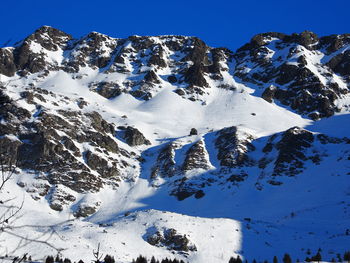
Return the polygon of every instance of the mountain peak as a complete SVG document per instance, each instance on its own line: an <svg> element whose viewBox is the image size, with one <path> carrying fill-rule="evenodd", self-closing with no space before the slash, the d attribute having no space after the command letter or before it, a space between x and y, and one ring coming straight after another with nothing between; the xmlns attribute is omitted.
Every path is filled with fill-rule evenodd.
<svg viewBox="0 0 350 263"><path fill-rule="evenodd" d="M140 253L146 256L174 257L195 263L211 262L216 263L228 262L233 253L261 262L285 250L302 260L309 251L320 248L331 257L350 242L344 242L348 237L350 140L347 136L350 110L350 43L348 35L335 35L320 38L310 31L290 35L274 32L259 34L235 53L225 48L211 47L197 37L175 36L131 36L120 40L94 31L77 39L55 28L43 25L14 48L0 48L0 160L2 164L16 165L9 187L0 192L1 200L22 201L18 196L25 196L20 224L45 226L49 222L58 222L59 218L76 218L54 227L58 234L51 237L64 256L76 261L83 259L86 263L92 247L103 239L103 253L115 253L116 262L129 262ZM52 254L52 250L43 250L45 243L29 243L17 249L22 255L32 250L40 258ZM47 228L14 228L23 230L23 236L48 237L42 235ZM4 248L18 243L4 232Z"/></svg>

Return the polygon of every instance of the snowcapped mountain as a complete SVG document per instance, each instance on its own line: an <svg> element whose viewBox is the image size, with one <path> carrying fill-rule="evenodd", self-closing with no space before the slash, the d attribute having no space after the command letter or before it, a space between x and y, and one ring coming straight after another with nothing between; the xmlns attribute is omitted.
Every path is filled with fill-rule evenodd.
<svg viewBox="0 0 350 263"><path fill-rule="evenodd" d="M24 205L19 217L13 218L12 227L1 233L4 240L0 250L3 255L28 253L37 260L58 252L75 260L91 260L93 250L100 243L102 253L113 254L118 262L129 262L140 254L160 258L178 258L190 262L227 262L231 256L239 255L246 259L271 260L274 255L280 257L286 252L302 260L321 249L324 258L329 259L349 249L350 187L349 87L350 83L350 35L336 35L321 37L307 31L297 34L266 33L255 36L235 53L225 48L212 48L196 37L170 36L115 38L94 32L78 39L51 27L43 26L15 46L0 48L0 144L3 175L15 164L15 173L2 190L1 199Z"/></svg>

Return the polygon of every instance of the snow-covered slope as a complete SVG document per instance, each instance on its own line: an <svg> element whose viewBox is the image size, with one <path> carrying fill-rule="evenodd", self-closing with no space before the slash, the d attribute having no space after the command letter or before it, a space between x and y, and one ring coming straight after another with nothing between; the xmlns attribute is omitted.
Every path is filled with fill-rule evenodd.
<svg viewBox="0 0 350 263"><path fill-rule="evenodd" d="M227 262L231 256L239 255L245 259L271 260L274 255L281 256L286 252L302 260L321 247L324 257L330 258L346 250L349 239L349 176L350 140L347 136L349 69L349 35L342 35L319 38L311 32L290 35L271 33L258 35L235 53L225 48L211 48L196 37L170 36L146 37L133 36L126 39L117 39L94 32L78 39L51 27L42 27L14 47L0 48L0 134L1 160L5 167L16 164L16 173L1 192L1 198L24 208L1 236L5 241L1 254L22 254L28 251L36 260L58 252L74 260L90 260L99 242L102 252L114 255L118 262L130 262L140 254L159 258L174 257L190 262Z"/></svg>

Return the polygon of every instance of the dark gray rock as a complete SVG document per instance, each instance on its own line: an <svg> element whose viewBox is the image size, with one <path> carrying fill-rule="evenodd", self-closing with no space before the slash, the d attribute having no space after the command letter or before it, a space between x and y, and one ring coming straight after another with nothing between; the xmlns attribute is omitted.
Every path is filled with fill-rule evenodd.
<svg viewBox="0 0 350 263"><path fill-rule="evenodd" d="M198 135L198 133L197 129L193 128L190 130L190 134L191 136L194 135Z"/></svg>
<svg viewBox="0 0 350 263"><path fill-rule="evenodd" d="M110 163L105 159L94 153L90 151L87 151L87 152L83 154L85 158L87 165L93 170L97 171L102 177L109 178L113 177L114 178L118 176L119 172L116 166Z"/></svg>
<svg viewBox="0 0 350 263"><path fill-rule="evenodd" d="M176 76L172 75L169 75L171 76L167 76L169 77L167 78L170 83L176 83L177 81L177 80Z"/></svg>
<svg viewBox="0 0 350 263"><path fill-rule="evenodd" d="M46 174L45 178L51 185L64 185L77 192L92 192L97 191L107 182L117 187L120 174L117 159L110 157L110 152L129 158L129 153L120 150L114 137L114 127L103 119L101 115L96 112L85 113L71 110L58 110L56 114L48 113L46 109L37 104L47 96L54 96L48 92L37 89L21 92L21 98L36 106L37 112L34 119L31 113L19 106L7 96L1 88L0 93L0 116L3 121L0 127L0 142L2 151L9 153L14 157L13 161L20 168ZM77 144L88 143L96 150L83 154ZM52 208L58 210L63 209L63 198L51 203ZM81 156L85 157L86 163L79 161ZM11 139L7 136L11 133Z"/></svg>
<svg viewBox="0 0 350 263"><path fill-rule="evenodd" d="M218 150L218 154L217 157L220 162L221 166L234 167L238 167L244 165L252 165L252 161L247 154L248 152L256 150L251 142L253 138L250 134L245 134L246 139L239 139L237 133L237 128L234 126L232 127L225 128L217 132L217 138L215 142L215 145Z"/></svg>
<svg viewBox="0 0 350 263"><path fill-rule="evenodd" d="M153 168L152 167L152 171L151 178L154 179L158 177L171 177L175 175L176 170L174 156L175 158L175 147L176 146L171 143L168 144L162 148L159 153L157 158L157 162Z"/></svg>
<svg viewBox="0 0 350 263"><path fill-rule="evenodd" d="M118 84L109 82L100 82L95 85L92 85L97 87L93 89L97 92L97 93L106 98L109 99L119 96L122 92L123 91L121 87Z"/></svg>
<svg viewBox="0 0 350 263"><path fill-rule="evenodd" d="M167 66L167 65L166 61L162 58L163 56L163 52L161 51L158 53L152 54L152 55L149 60L148 63L148 65L156 65L160 67L161 68L163 68Z"/></svg>
<svg viewBox="0 0 350 263"><path fill-rule="evenodd" d="M92 123L91 122L92 127L98 131L98 132L110 134L114 135L115 131L114 127L102 118L102 116L97 112L96 111L86 114L90 119Z"/></svg>
<svg viewBox="0 0 350 263"><path fill-rule="evenodd" d="M14 62L14 57L13 52L8 49L2 48L0 48L0 74L10 77L14 75L17 69L17 68Z"/></svg>
<svg viewBox="0 0 350 263"><path fill-rule="evenodd" d="M99 205L98 203L96 204L89 204L91 205L84 204L80 206L79 207L74 213L74 216L77 217L82 217L84 218L89 216L93 214L97 211Z"/></svg>
<svg viewBox="0 0 350 263"><path fill-rule="evenodd" d="M147 72L144 78L145 81L148 82L158 84L160 83L160 79L159 81L157 74L152 70L151 70Z"/></svg>
<svg viewBox="0 0 350 263"><path fill-rule="evenodd" d="M200 140L191 146L189 150L186 152L186 156L183 165L182 170L187 171L194 169L198 169L198 168L206 170L210 168L210 166L207 159L207 153L202 140Z"/></svg>
<svg viewBox="0 0 350 263"><path fill-rule="evenodd" d="M127 126L125 130L124 129L124 134L123 136L127 144L131 146L146 145L151 145L151 142L145 138L145 136L137 129L130 126Z"/></svg>
<svg viewBox="0 0 350 263"><path fill-rule="evenodd" d="M298 127L293 127L284 132L279 136L275 135L270 138L267 143L263 150L266 155L259 163L260 168L265 168L267 164L266 161L270 158L269 155L273 150L277 151L277 157L273 159L273 167L272 177L281 176L294 176L302 172L305 168L305 162L314 157L307 156L306 152L308 148L311 148L315 139L313 134L308 131ZM277 138L279 138L277 142ZM277 184L271 183L275 185Z"/></svg>
<svg viewBox="0 0 350 263"><path fill-rule="evenodd" d="M195 38L192 39L190 47L187 47L187 51L188 53L186 57L182 60L188 61L189 60L193 62L195 66L196 65L207 65L208 63L208 58L206 53L209 48L208 47L203 41L195 37Z"/></svg>
<svg viewBox="0 0 350 263"><path fill-rule="evenodd" d="M346 52L337 55L332 58L327 64L335 73L339 73L338 74L347 76L350 75L350 51L344 51Z"/></svg>
<svg viewBox="0 0 350 263"><path fill-rule="evenodd" d="M188 69L184 75L185 79L185 80L189 85L191 87L195 86L200 87L208 87L208 84L203 75L206 69L202 64L194 64Z"/></svg>
<svg viewBox="0 0 350 263"><path fill-rule="evenodd" d="M193 251L197 251L197 249L195 245L190 242L186 235L182 235L177 233L178 232L174 229L170 228L171 229L164 229L162 232L158 231L146 237L146 241L151 245L159 247L164 247L170 250L185 252Z"/></svg>
<svg viewBox="0 0 350 263"><path fill-rule="evenodd" d="M343 76L348 83L348 58L346 52L338 54L337 53L331 54L331 50L334 52L346 44L350 44L350 40L348 36L342 35L318 38L316 34L306 31L299 34L288 35L272 32L257 35L247 44L240 48L234 56L237 63L234 74L245 82L264 87L276 86L275 90L267 88L262 95L264 99L270 102L275 101L290 107L298 113L308 116L313 119L317 119L331 116L339 110L336 105L335 101L348 93L348 89L340 88L335 85L333 73L335 72ZM326 84L318 78L320 77L307 68L309 63L304 55L299 53L305 48L313 52L315 50L323 52L327 51L331 59L326 63L317 66L328 72L321 73L329 80ZM290 53L286 58L274 56L272 58L270 48L275 51L284 49ZM247 65L255 70L251 72L245 71ZM294 62L296 57L298 63Z"/></svg>
<svg viewBox="0 0 350 263"><path fill-rule="evenodd" d="M314 137L312 133L308 131L296 127L290 129L283 133L281 140L277 143L276 147L279 152L278 156L275 162L274 171L274 175L279 175L284 174L290 176L292 176L300 172L300 168L303 168L303 162L307 160L307 158L304 153L305 149L311 147Z"/></svg>
<svg viewBox="0 0 350 263"><path fill-rule="evenodd" d="M275 96L276 88L275 86L271 86L267 88L266 88L263 93L262 96L263 99L270 103L272 103Z"/></svg>

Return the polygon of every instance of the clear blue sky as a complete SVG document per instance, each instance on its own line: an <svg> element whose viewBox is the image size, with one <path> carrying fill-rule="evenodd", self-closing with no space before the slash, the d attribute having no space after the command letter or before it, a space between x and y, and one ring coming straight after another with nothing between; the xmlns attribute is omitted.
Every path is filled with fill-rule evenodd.
<svg viewBox="0 0 350 263"><path fill-rule="evenodd" d="M0 46L10 39L14 42L22 39L42 25L50 25L71 34L77 38L94 30L115 37L126 37L130 35L151 35L174 34L198 36L211 46L224 46L234 50L250 40L253 35L263 32L274 31L289 33L311 30L320 35L325 35L337 33L350 33L350 23L349 18L350 0L250 0L200 0L165 0L161 1L117 0L57 0L15 0L1 0Z"/></svg>

